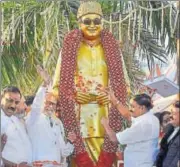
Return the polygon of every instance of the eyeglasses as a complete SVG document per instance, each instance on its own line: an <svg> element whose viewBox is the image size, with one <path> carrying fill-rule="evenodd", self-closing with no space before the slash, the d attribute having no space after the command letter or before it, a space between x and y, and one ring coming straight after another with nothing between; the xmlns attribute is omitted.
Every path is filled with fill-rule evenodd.
<svg viewBox="0 0 180 167"><path fill-rule="evenodd" d="M16 105L20 103L20 101L18 101L11 99L5 98L7 103L13 104L11 103L15 102Z"/></svg>
<svg viewBox="0 0 180 167"><path fill-rule="evenodd" d="M85 19L80 21L84 24L87 25L91 25L93 23L95 25L100 25L101 23L101 19L99 18L92 19L88 18Z"/></svg>

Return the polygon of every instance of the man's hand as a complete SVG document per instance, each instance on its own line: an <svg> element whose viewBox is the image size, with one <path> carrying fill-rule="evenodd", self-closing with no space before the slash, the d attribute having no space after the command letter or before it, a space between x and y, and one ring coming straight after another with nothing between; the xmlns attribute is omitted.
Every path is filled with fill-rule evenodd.
<svg viewBox="0 0 180 167"><path fill-rule="evenodd" d="M1 137L1 152L2 152L7 141L7 135L6 134L2 134Z"/></svg>
<svg viewBox="0 0 180 167"><path fill-rule="evenodd" d="M51 80L51 79L47 71L48 70L43 69L40 65L37 65L36 68L39 75L40 75L44 82L44 85L47 86L50 84Z"/></svg>
<svg viewBox="0 0 180 167"><path fill-rule="evenodd" d="M102 124L107 134L112 142L117 143L118 141L116 137L116 133L113 131L109 125L109 119L105 118L102 118L101 120L101 124Z"/></svg>
<svg viewBox="0 0 180 167"><path fill-rule="evenodd" d="M76 139L76 134L73 132L69 132L67 138L72 144Z"/></svg>
<svg viewBox="0 0 180 167"><path fill-rule="evenodd" d="M107 94L108 93L103 92L101 93L97 96L97 101L99 105L105 105L109 104L109 100L110 102L109 97Z"/></svg>
<svg viewBox="0 0 180 167"><path fill-rule="evenodd" d="M107 88L103 90L107 95L109 95L110 100L114 106L115 105L116 105L118 101L118 99L116 98L114 93L112 89L111 88Z"/></svg>
<svg viewBox="0 0 180 167"><path fill-rule="evenodd" d="M90 96L88 93L84 93L79 91L77 92L76 93L76 97L75 98L77 102L77 103L82 104L87 104L91 101L91 97Z"/></svg>
<svg viewBox="0 0 180 167"><path fill-rule="evenodd" d="M105 129L108 127L109 127L109 119L103 117L101 120L101 124L103 125Z"/></svg>

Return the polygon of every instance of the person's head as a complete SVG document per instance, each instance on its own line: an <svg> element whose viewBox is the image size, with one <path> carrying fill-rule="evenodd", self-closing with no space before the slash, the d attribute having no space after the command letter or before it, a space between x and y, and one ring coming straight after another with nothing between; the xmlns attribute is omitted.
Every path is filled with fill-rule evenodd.
<svg viewBox="0 0 180 167"><path fill-rule="evenodd" d="M44 107L44 111L43 111L45 115L52 116L54 113L55 115L57 100L57 96L56 96L52 93L47 93L45 98Z"/></svg>
<svg viewBox="0 0 180 167"><path fill-rule="evenodd" d="M168 111L164 111L160 113L160 112L154 114L158 119L160 123L160 126L163 132L165 132L167 126L170 122L172 118L171 115L172 114Z"/></svg>
<svg viewBox="0 0 180 167"><path fill-rule="evenodd" d="M5 88L4 88L1 95L1 106L5 114L10 117L11 116L15 113L17 106L20 102L21 98L21 93L19 89L17 87L13 86L9 86Z"/></svg>
<svg viewBox="0 0 180 167"><path fill-rule="evenodd" d="M31 106L33 102L34 98L34 96L26 96L25 98L25 102L27 106L27 110L26 111L27 113L31 111Z"/></svg>
<svg viewBox="0 0 180 167"><path fill-rule="evenodd" d="M136 95L132 100L131 98L130 104L131 108L130 111L132 112L132 116L134 117L138 117L138 116L142 115L147 112L153 107L151 101L151 97L146 94L140 94Z"/></svg>
<svg viewBox="0 0 180 167"><path fill-rule="evenodd" d="M172 118L173 118L171 122L173 126L177 127L180 126L180 117L179 119L180 115L180 101L176 101L174 104L172 112Z"/></svg>
<svg viewBox="0 0 180 167"><path fill-rule="evenodd" d="M166 127L170 122L172 117L171 118L171 113L169 111L165 111L161 113L160 118L160 124L163 130L164 131Z"/></svg>
<svg viewBox="0 0 180 167"><path fill-rule="evenodd" d="M27 106L25 102L25 99L22 95L22 97L19 104L17 106L16 111L14 115L19 118L20 118L20 119L25 117L26 115Z"/></svg>
<svg viewBox="0 0 180 167"><path fill-rule="evenodd" d="M83 34L84 38L90 40L94 40L100 37L101 32L102 28L102 11L101 6L98 2L92 1L82 2L78 10L77 18L79 23L79 26Z"/></svg>

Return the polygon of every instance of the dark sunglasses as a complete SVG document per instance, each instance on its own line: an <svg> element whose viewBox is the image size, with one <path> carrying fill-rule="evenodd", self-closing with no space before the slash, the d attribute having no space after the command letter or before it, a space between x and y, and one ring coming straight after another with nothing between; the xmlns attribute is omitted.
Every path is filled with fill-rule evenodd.
<svg viewBox="0 0 180 167"><path fill-rule="evenodd" d="M83 20L80 21L84 24L87 25L91 25L93 23L95 25L100 25L101 23L101 19L100 18L96 18L92 20L92 19L87 18Z"/></svg>

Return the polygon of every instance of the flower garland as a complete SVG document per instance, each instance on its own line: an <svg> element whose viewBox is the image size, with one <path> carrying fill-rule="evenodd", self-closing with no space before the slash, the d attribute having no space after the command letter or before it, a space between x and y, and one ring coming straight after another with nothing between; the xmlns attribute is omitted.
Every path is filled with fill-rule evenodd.
<svg viewBox="0 0 180 167"><path fill-rule="evenodd" d="M57 107L57 111L59 111L61 115L61 119L63 122L66 134L69 132L74 131L77 135L77 139L74 144L75 148L74 156L76 164L80 167L94 167L94 164L87 152L83 143L83 140L80 133L80 129L77 119L76 121L75 106L75 99L70 98L75 92L74 73L75 75L76 69L77 54L81 41L83 40L81 30L74 30L68 34L65 38L63 45L62 52L62 57L60 73L59 94L59 98ZM123 70L122 66L121 53L119 49L119 45L110 32L103 30L101 33L101 40L104 51L108 69L109 73L109 78L110 82L115 94L124 105L126 104L126 100L127 92L126 87ZM116 155L115 154L117 149L117 145L110 141L107 135L106 135L100 156L97 165L100 167L111 167ZM123 119L119 113L116 108L112 107L109 111L109 120L110 126L115 132L119 132L121 130L122 124Z"/></svg>

